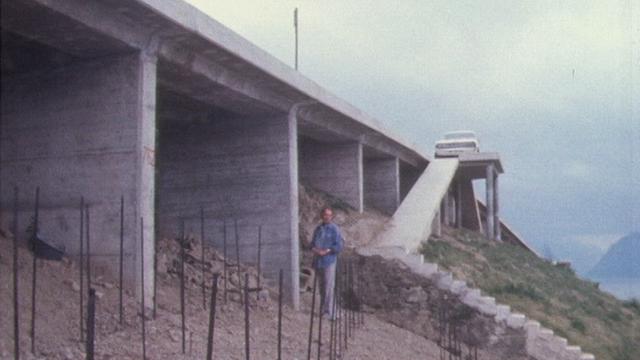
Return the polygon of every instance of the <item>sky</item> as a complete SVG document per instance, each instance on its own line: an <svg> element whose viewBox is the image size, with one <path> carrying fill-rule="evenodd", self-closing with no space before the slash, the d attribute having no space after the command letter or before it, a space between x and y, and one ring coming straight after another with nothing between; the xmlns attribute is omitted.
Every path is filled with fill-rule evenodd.
<svg viewBox="0 0 640 360"><path fill-rule="evenodd" d="M479 135L481 150L500 152L505 172L500 178L501 216L523 238L541 252L547 246L557 259L572 260L579 272L586 273L611 244L629 232L640 230L640 51L640 0L468 1L431 0L411 1L341 0L189 0L191 4L293 68L294 60L293 8L299 8L299 72L377 119L387 128L432 155L434 143L448 130L471 129Z"/></svg>

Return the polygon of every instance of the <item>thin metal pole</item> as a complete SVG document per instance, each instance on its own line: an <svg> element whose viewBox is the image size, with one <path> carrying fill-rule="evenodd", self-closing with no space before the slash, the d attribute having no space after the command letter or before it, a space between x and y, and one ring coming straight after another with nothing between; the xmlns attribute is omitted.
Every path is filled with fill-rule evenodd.
<svg viewBox="0 0 640 360"><path fill-rule="evenodd" d="M87 315L87 334L86 345L85 350L87 355L86 360L93 360L94 358L95 327L95 299L96 295L95 290L96 289L90 288L89 293Z"/></svg>
<svg viewBox="0 0 640 360"><path fill-rule="evenodd" d="M249 323L250 325L249 314L249 299L248 295L249 289L249 274L245 272L244 300L245 320L245 359L248 360L250 359L250 339L249 332L250 328Z"/></svg>
<svg viewBox="0 0 640 360"><path fill-rule="evenodd" d="M347 279L348 277L346 271L346 261L343 265L343 287L345 296L344 303L345 304L344 311L345 318L344 321L344 332L343 330L344 341L343 343L345 351L348 349L348 339L349 333L348 328L349 318L348 320L349 314L349 291Z"/></svg>
<svg viewBox="0 0 640 360"><path fill-rule="evenodd" d="M18 205L19 191L18 187L14 187L14 198L13 221L12 229L13 235L13 302L14 324L14 359L19 360L20 355L19 344L19 317L18 294Z"/></svg>
<svg viewBox="0 0 640 360"><path fill-rule="evenodd" d="M205 282L206 284L205 273L205 257L204 252L205 254L204 248L205 244L204 237L204 210L202 206L200 209L200 221L201 253L202 275L202 301L203 309L206 309L206 289Z"/></svg>
<svg viewBox="0 0 640 360"><path fill-rule="evenodd" d="M124 198L125 197L121 196L120 207L120 243L119 266L119 321L120 325L123 325L123 266L124 244Z"/></svg>
<svg viewBox="0 0 640 360"><path fill-rule="evenodd" d="M215 273L213 276L212 287L211 299L210 303L209 324L207 340L207 352L206 359L211 360L213 352L213 340L215 324L216 307L218 287L218 282L219 274Z"/></svg>
<svg viewBox="0 0 640 360"><path fill-rule="evenodd" d="M239 285L238 286L239 293L241 294L241 300L244 301L244 299L242 299L242 287L240 273L241 275L240 264L239 242L238 225L237 219L234 219L235 240L236 256L237 273Z"/></svg>
<svg viewBox="0 0 640 360"><path fill-rule="evenodd" d="M33 258L32 261L32 299L31 330L31 352L35 355L35 347L36 325L36 301L37 267L36 244L38 235L39 215L39 196L40 188L37 186L36 191L35 207L34 224L34 231L32 241Z"/></svg>
<svg viewBox="0 0 640 360"><path fill-rule="evenodd" d="M330 329L329 352L329 356L330 360L334 359L335 353L335 348L334 350L336 344L335 340L337 319L336 310L337 312L337 298L336 294L338 290L336 284L336 272L334 272L334 277L333 281L334 285L333 294L332 308L330 314L332 322L331 323ZM338 261L336 258L336 271L338 268Z"/></svg>
<svg viewBox="0 0 640 360"><path fill-rule="evenodd" d="M324 295L321 291L320 297L318 313L318 335L317 356L317 360L320 360L322 341L322 329L323 317L324 299ZM326 286L326 278L324 282L325 288ZM326 293L326 287L325 289L325 295Z"/></svg>
<svg viewBox="0 0 640 360"><path fill-rule="evenodd" d="M80 278L80 319L80 341L84 341L84 198L82 195L80 205L80 248L79 266Z"/></svg>
<svg viewBox="0 0 640 360"><path fill-rule="evenodd" d="M224 259L223 264L224 292L224 302L226 305L227 301L228 281L227 264L228 266L227 249L227 231L226 220L223 220L223 255Z"/></svg>
<svg viewBox="0 0 640 360"><path fill-rule="evenodd" d="M142 217L140 219L140 241L141 253L140 257L141 271L141 304L142 326L142 340L143 356L143 360L147 359L146 358L146 325L145 302L144 269L144 221Z"/></svg>
<svg viewBox="0 0 640 360"><path fill-rule="evenodd" d="M92 280L91 273L91 250L90 245L91 247L90 238L90 209L88 203L85 210L86 222L86 234L87 266L87 286L88 290L92 286L91 281Z"/></svg>
<svg viewBox="0 0 640 360"><path fill-rule="evenodd" d="M277 342L278 346L277 353L278 355L276 359L281 360L281 356L282 324L282 308L283 276L283 270L281 269L279 270L278 289L278 325Z"/></svg>
<svg viewBox="0 0 640 360"><path fill-rule="evenodd" d="M258 229L258 244L257 265L257 284L256 295L256 299L259 300L260 293L261 287L261 259L262 237L262 226L260 225Z"/></svg>
<svg viewBox="0 0 640 360"><path fill-rule="evenodd" d="M152 315L154 320L156 319L157 307L157 272L158 274L157 267L157 258L158 250L157 243L156 239L154 239L155 243L154 242L153 264L153 304Z"/></svg>
<svg viewBox="0 0 640 360"><path fill-rule="evenodd" d="M295 61L294 65L296 70L298 70L298 8L294 8L294 19L295 39Z"/></svg>
<svg viewBox="0 0 640 360"><path fill-rule="evenodd" d="M336 355L340 354L342 357L343 349L343 331L342 327L344 314L343 313L344 306L341 294L343 290L341 268L342 270L342 263L338 261L336 270L337 270L336 274L337 278L336 280L337 292L336 290L337 301L339 302L338 311L338 317L336 327L336 343L337 341Z"/></svg>
<svg viewBox="0 0 640 360"><path fill-rule="evenodd" d="M186 353L185 330L185 270L184 262L185 254L185 238L185 226L184 219L182 219L181 222L180 248L180 262L181 266L180 287L180 298L181 318L182 340L182 353L185 354Z"/></svg>
<svg viewBox="0 0 640 360"><path fill-rule="evenodd" d="M316 295L317 281L317 273L316 275L314 271L314 276L312 296L312 301L310 313L310 322L308 339L307 360L311 360L311 349L313 330L314 315Z"/></svg>

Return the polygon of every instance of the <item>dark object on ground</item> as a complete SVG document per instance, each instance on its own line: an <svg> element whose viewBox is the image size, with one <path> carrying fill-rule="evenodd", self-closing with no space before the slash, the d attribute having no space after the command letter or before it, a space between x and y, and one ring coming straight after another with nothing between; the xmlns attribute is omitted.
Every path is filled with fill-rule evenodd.
<svg viewBox="0 0 640 360"><path fill-rule="evenodd" d="M30 249L36 256L36 257L48 260L52 260L61 261L65 253L65 247L59 248L51 244L44 240L40 234L35 235L37 236L32 236L30 240Z"/></svg>

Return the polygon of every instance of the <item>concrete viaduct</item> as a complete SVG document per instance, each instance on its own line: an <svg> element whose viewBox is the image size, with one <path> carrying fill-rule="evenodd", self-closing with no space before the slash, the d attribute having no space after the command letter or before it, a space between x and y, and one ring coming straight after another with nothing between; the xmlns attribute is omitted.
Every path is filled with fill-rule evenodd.
<svg viewBox="0 0 640 360"><path fill-rule="evenodd" d="M90 206L93 256L98 266L115 269L119 250L120 198L124 196L126 274L134 274L141 258L151 265L156 238L176 236L181 221L193 233L199 226L200 207L205 212L207 240L220 247L223 225L233 232L232 220L237 220L242 260L255 260L255 235L261 224L266 246L262 251L267 276L273 277L280 268L287 270L286 282L294 305L299 301L298 183L305 183L335 195L357 209L377 208L400 219L431 225L432 219L480 230L483 224L470 180L488 178L485 222L488 236L499 238L497 175L503 171L498 156L455 160L455 169L446 171L436 185L429 182L432 159L381 126L378 122L182 1L146 0L16 0L2 2L2 102L0 126L0 190L5 223L15 187L19 185L21 224L26 226L31 213L36 185L41 188L41 226L44 236L66 247L67 254L78 254L79 199L82 194ZM417 220L410 210L398 215L399 206L412 203L435 209ZM152 295L153 266L145 268L145 294ZM144 221L144 255L138 244L142 217ZM424 191L436 194L425 199Z"/></svg>

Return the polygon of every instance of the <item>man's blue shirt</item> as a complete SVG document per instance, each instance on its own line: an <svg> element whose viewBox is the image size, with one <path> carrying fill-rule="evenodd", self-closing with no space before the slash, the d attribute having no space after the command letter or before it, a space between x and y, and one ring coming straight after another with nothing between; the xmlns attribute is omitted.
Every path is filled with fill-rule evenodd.
<svg viewBox="0 0 640 360"><path fill-rule="evenodd" d="M313 237L311 245L313 247L325 249L331 249L330 253L324 256L316 256L315 265L316 268L325 268L334 263L335 263L337 255L343 248L344 240L338 227L338 226L332 223L324 224L324 223L317 226L313 234Z"/></svg>

